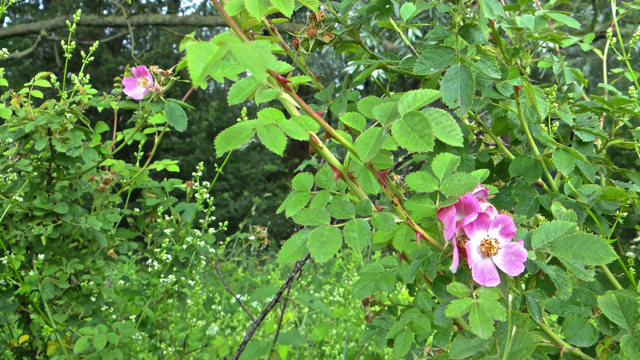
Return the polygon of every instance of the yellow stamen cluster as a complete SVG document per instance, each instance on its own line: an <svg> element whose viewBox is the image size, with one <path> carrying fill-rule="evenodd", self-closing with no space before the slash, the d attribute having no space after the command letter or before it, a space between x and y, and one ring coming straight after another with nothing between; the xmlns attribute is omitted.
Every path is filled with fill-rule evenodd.
<svg viewBox="0 0 640 360"><path fill-rule="evenodd" d="M480 245L480 252L489 257L496 255L501 248L499 245L499 241L497 239L493 238L486 238L484 239L483 239Z"/></svg>

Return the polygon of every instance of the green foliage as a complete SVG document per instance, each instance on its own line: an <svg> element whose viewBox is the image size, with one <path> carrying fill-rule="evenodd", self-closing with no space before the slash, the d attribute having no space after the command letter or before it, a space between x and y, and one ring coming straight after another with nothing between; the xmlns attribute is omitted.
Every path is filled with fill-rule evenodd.
<svg viewBox="0 0 640 360"><path fill-rule="evenodd" d="M205 126L192 119L189 105L166 97L179 75L151 68L156 84L140 103L124 100L119 89L99 95L81 74L67 87L66 67L76 43L62 44L66 60L62 86L48 73L39 73L19 90L10 90L2 96L0 138L2 177L0 181L2 236L0 323L8 329L0 337L13 359L29 349L29 355L70 356L93 358L182 357L192 347L208 358L230 358L237 348L239 358L415 358L458 359L633 358L638 349L638 288L635 277L635 248L620 240L636 237L640 178L630 166L619 166L614 151L638 152L638 80L631 64L638 36L621 32L620 15L631 18L635 4L613 5L612 22L601 28L606 43L596 44L597 16L588 35L578 32L583 22L575 4L522 2L504 5L494 0L480 0L475 7L464 3L404 2L394 6L364 1L331 2L276 0L211 2L230 30L187 35L178 48L186 54L176 69L186 69L194 89L224 89L228 105L250 104L235 124L220 125L214 143L217 158L234 159L253 170L247 178L217 184L229 214L237 212L234 203L258 181L270 184L280 205L270 208L296 226L254 225L255 207L269 208L271 192L253 200L253 206L234 235L223 235L227 222L214 227L212 185L204 181L201 165L188 181L163 176L180 170L177 158L153 159L166 130L199 134ZM453 245L444 239L442 219L461 196L478 189L479 215L457 207L454 224L497 216L491 204L513 219L518 228L513 240L525 248L527 261L487 254L507 250L502 229L490 229L479 250L456 228L456 248L463 256L456 270L451 259ZM499 287L477 287L482 269L477 257L498 265ZM580 52L598 55L605 73L602 82L580 68ZM109 138L110 122L96 120L105 108L125 114L130 122ZM281 285L292 264L312 256L310 263L286 289ZM305 23L289 39L274 27L285 20L277 14ZM121 149L138 144L134 161L114 157ZM331 56L332 70L316 74L323 56ZM267 232L272 229L293 235L283 243ZM280 317L270 299L287 299ZM154 146L145 160L143 145L150 136ZM231 297L228 285L246 294ZM265 307L270 314L248 321ZM245 330L252 323L259 328L254 334Z"/></svg>

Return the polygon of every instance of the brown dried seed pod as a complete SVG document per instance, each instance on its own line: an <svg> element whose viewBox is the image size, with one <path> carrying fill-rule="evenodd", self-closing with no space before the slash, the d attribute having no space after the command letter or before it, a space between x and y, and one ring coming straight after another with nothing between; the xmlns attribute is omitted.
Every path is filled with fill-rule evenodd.
<svg viewBox="0 0 640 360"><path fill-rule="evenodd" d="M98 191L102 193L106 192L107 191L107 187L105 185L101 185L98 187Z"/></svg>
<svg viewBox="0 0 640 360"><path fill-rule="evenodd" d="M325 12L323 11L319 11L319 12L315 14L315 17L316 21L321 21L325 19Z"/></svg>
<svg viewBox="0 0 640 360"><path fill-rule="evenodd" d="M330 32L327 32L322 34L322 38L324 42L328 43L335 38L335 35Z"/></svg>
<svg viewBox="0 0 640 360"><path fill-rule="evenodd" d="M116 175L118 173L116 171L112 170L108 172L112 175Z"/></svg>
<svg viewBox="0 0 640 360"><path fill-rule="evenodd" d="M185 183L187 187L192 188L194 186L194 182L190 180L189 181L185 181L187 182Z"/></svg>
<svg viewBox="0 0 640 360"><path fill-rule="evenodd" d="M315 37L317 34L317 30L318 30L316 26L312 25L308 27L307 26L306 32L309 37Z"/></svg>
<svg viewBox="0 0 640 360"><path fill-rule="evenodd" d="M108 185L111 184L112 180L112 179L108 177L104 177L102 181L104 185Z"/></svg>
<svg viewBox="0 0 640 360"><path fill-rule="evenodd" d="M298 41L300 40L296 37L295 36L292 42L292 45L296 51L299 50L300 41Z"/></svg>
<svg viewBox="0 0 640 360"><path fill-rule="evenodd" d="M92 182L93 181L95 180L95 175L91 175L90 177L89 175L88 181Z"/></svg>

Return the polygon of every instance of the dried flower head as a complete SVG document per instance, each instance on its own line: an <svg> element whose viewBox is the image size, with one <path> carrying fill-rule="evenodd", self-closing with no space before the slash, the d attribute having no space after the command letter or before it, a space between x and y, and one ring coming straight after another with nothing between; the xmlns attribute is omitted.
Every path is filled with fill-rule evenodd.
<svg viewBox="0 0 640 360"><path fill-rule="evenodd" d="M314 25L312 25L306 28L306 32L309 37L315 37L317 34L318 28Z"/></svg>

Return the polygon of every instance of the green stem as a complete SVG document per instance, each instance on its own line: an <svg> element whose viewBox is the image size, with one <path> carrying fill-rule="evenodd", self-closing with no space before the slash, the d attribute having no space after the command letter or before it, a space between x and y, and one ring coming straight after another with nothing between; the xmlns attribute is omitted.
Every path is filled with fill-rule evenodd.
<svg viewBox="0 0 640 360"><path fill-rule="evenodd" d="M53 329L57 339L65 355L68 356L68 352L59 335L55 321L52 316L51 312L42 292L40 283L38 283L38 292L39 292L49 319L50 324ZM39 276L33 253L32 254L32 261L35 274L39 277ZM44 315L38 306L34 302L34 306L38 309L44 318Z"/></svg>
<svg viewBox="0 0 640 360"><path fill-rule="evenodd" d="M504 350L502 360L507 360L510 349L512 345L513 337L514 334L516 329L514 326L512 331L511 329L511 325L512 321L511 315L512 305L512 297L510 293L508 296L508 314L507 312L508 320L508 325L507 330L508 328L507 337L507 344Z"/></svg>
<svg viewBox="0 0 640 360"><path fill-rule="evenodd" d="M457 317L453 319L463 330L470 330L470 328L469 326L462 317Z"/></svg>
<svg viewBox="0 0 640 360"><path fill-rule="evenodd" d="M640 86L634 71L631 66L629 62L629 58L627 55L622 37L619 28L617 21L617 17L616 15L617 9L616 0L611 1L612 10L612 14L614 25L615 23L615 28L622 52L622 57L629 71L635 85L636 89L640 91Z"/></svg>
<svg viewBox="0 0 640 360"><path fill-rule="evenodd" d="M613 274L605 264L601 264L600 266L603 271L608 279L611 281L615 288L619 290L623 289L623 288Z"/></svg>
<svg viewBox="0 0 640 360"><path fill-rule="evenodd" d="M389 20L391 23L393 27L399 35L413 56L418 56L417 52L416 51L408 40L403 33L397 26L393 19L389 17Z"/></svg>
<svg viewBox="0 0 640 360"><path fill-rule="evenodd" d="M532 136L527 123L524 115L520 97L520 91L518 87L514 86L515 99L518 113L518 117L525 133L531 148L536 158L541 165L543 171L549 183L549 185L554 192L558 193L559 190L544 161L538 149Z"/></svg>
<svg viewBox="0 0 640 360"><path fill-rule="evenodd" d="M483 131L489 135L489 136L503 153L512 161L515 157L506 147L502 142L482 120L480 120L479 116L469 110L468 114L482 127Z"/></svg>
<svg viewBox="0 0 640 360"><path fill-rule="evenodd" d="M547 336L550 340L554 342L561 347L566 351L579 358L585 360L594 360L593 358L585 354L578 348L573 348L561 338L556 334L545 324L541 322L536 321L535 319L531 318Z"/></svg>

